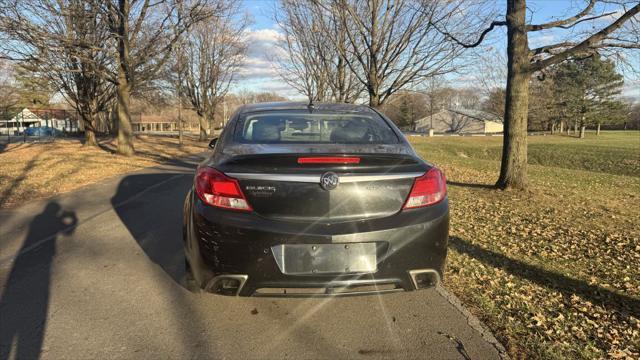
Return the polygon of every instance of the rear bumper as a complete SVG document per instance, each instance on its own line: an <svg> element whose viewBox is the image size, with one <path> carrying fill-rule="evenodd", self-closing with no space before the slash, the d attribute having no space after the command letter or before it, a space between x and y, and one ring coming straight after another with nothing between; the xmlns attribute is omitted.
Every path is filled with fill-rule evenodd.
<svg viewBox="0 0 640 360"><path fill-rule="evenodd" d="M432 207L405 211L386 218L327 225L320 223L315 224L286 222L268 219L252 214L231 212L203 205L198 198L189 195L185 207L185 253L197 280L203 288L213 288L213 283L227 275L241 276L243 280L237 295L246 296L262 294L261 289L284 288L350 288L356 286L371 286L372 292L380 292L381 285L391 285L396 290L414 290L422 286L415 281L415 272L425 272L433 274L432 279L441 280L446 257L449 220L448 204L446 200ZM347 245L354 243L376 243L377 268L374 272L290 275L283 273L274 256L273 248L283 244L342 244Z"/></svg>

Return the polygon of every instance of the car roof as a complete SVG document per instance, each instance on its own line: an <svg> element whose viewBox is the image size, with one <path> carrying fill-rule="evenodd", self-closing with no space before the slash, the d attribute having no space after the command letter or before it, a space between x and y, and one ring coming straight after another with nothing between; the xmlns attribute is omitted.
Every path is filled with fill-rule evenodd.
<svg viewBox="0 0 640 360"><path fill-rule="evenodd" d="M309 102L265 102L263 103L256 103L243 106L240 110L240 114L244 113L277 110L305 110L309 109ZM374 112L369 106L343 103L313 103L313 110L335 112L369 113Z"/></svg>

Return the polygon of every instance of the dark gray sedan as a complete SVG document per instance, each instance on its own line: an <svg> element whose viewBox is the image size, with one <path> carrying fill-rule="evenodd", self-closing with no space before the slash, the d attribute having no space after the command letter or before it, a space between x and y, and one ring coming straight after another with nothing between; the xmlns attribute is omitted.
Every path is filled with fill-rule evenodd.
<svg viewBox="0 0 640 360"><path fill-rule="evenodd" d="M212 141L213 153L197 169L193 186L184 203L184 240L187 269L197 287L213 293L246 296L328 296L414 290L435 286L441 279L447 251L449 216L445 177L439 169L419 157L393 123L374 109L364 106L341 104L265 103L241 107L230 119L219 138Z"/></svg>

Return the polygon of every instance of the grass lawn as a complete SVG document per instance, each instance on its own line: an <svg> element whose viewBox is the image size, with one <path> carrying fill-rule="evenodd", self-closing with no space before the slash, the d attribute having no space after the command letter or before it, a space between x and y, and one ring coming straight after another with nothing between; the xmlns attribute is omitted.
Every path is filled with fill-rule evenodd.
<svg viewBox="0 0 640 360"><path fill-rule="evenodd" d="M470 310L487 324L515 358L640 358L640 132L605 132L598 137L591 133L583 140L565 136L529 136L529 179L532 189L526 192L494 190L488 187L497 180L502 137L411 137L411 142L423 158L444 169L448 179L451 214L450 250L445 279L446 286L457 295Z"/></svg>
<svg viewBox="0 0 640 360"><path fill-rule="evenodd" d="M206 151L207 143L185 137L184 147L179 147L177 138L153 136L138 136L135 141L136 155L132 157L115 156L116 141L111 138L101 139L100 148L84 147L79 140L59 140L49 143L10 144L0 155L0 208L12 207L33 199L42 198L69 191L114 175L121 174L158 164L173 158Z"/></svg>

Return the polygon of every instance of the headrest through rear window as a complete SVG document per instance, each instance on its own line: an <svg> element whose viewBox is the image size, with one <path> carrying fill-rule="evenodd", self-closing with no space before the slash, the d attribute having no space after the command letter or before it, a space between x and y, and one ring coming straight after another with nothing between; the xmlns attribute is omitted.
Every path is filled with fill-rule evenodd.
<svg viewBox="0 0 640 360"><path fill-rule="evenodd" d="M346 143L366 141L367 139L368 128L366 124L356 120L352 120L341 126L339 126L333 129L330 136L330 140L333 142L342 142Z"/></svg>
<svg viewBox="0 0 640 360"><path fill-rule="evenodd" d="M279 141L281 138L281 132L284 128L282 120L278 119L261 119L253 124L252 140L256 142L268 142Z"/></svg>

